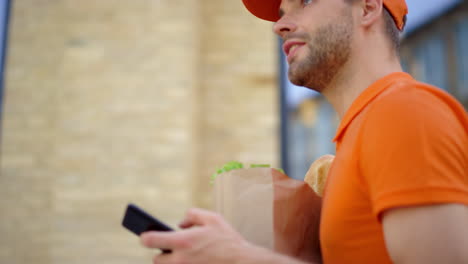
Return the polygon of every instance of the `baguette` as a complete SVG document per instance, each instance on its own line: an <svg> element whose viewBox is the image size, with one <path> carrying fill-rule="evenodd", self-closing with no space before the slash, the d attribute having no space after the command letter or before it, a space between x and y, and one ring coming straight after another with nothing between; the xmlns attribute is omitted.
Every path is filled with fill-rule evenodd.
<svg viewBox="0 0 468 264"><path fill-rule="evenodd" d="M305 176L304 181L316 192L318 196L322 197L325 184L328 173L332 163L334 159L334 155L323 155L314 161L311 165L308 171Z"/></svg>

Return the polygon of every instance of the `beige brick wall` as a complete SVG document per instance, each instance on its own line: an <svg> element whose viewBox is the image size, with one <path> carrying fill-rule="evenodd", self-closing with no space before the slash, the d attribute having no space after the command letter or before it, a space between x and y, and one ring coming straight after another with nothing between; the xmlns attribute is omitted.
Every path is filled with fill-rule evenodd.
<svg viewBox="0 0 468 264"><path fill-rule="evenodd" d="M199 179L195 184L197 190L195 199L201 204L210 204L211 198L205 178L213 173L215 168L231 160L237 160L248 163L271 163L277 167L279 163L279 112L276 67L277 69L276 40L271 29L271 23L262 21L249 14L238 0L204 0L202 4L200 29L201 35L200 64L199 77L200 88L197 93L200 109L198 124L197 149L198 155L197 170Z"/></svg>
<svg viewBox="0 0 468 264"><path fill-rule="evenodd" d="M119 226L126 202L133 201L174 226L182 218L187 208L194 206L211 207L209 176L216 167L230 160L278 164L278 119L276 77L276 40L271 32L271 24L252 18L238 0L14 0L13 4L6 78L0 169L0 264L33 263L37 264L56 263L150 263L151 252L140 247L137 238Z"/></svg>

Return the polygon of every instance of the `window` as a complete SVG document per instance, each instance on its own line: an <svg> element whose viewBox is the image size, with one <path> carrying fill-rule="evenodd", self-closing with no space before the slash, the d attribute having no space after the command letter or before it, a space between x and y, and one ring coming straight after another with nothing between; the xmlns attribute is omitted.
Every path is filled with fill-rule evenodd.
<svg viewBox="0 0 468 264"><path fill-rule="evenodd" d="M457 63L457 93L459 98L465 105L465 107L468 107L468 17L466 16L460 19L457 23L455 27L456 37L455 36L456 41Z"/></svg>
<svg viewBox="0 0 468 264"><path fill-rule="evenodd" d="M468 107L468 48L468 13L460 9L456 9L455 11L443 17L435 18L434 22L423 27L417 32L411 35L406 35L402 43L402 63L403 69L413 75L417 80L434 85L445 90L451 94L466 107Z"/></svg>
<svg viewBox="0 0 468 264"><path fill-rule="evenodd" d="M422 41L415 48L416 69L417 79L427 83L429 83L445 90L448 88L446 53L446 44L441 34L436 33L430 35Z"/></svg>
<svg viewBox="0 0 468 264"><path fill-rule="evenodd" d="M3 0L5 1L0 1L0 120L3 112L3 93L4 75L4 71L6 48L7 30L9 14L10 1L8 0Z"/></svg>

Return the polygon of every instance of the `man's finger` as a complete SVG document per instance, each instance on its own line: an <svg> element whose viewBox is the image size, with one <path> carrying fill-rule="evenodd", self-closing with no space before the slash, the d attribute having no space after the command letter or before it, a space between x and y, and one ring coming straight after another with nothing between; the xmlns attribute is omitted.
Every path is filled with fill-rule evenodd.
<svg viewBox="0 0 468 264"><path fill-rule="evenodd" d="M194 223L193 223L186 219L184 219L179 225L180 228L185 229L195 226Z"/></svg>
<svg viewBox="0 0 468 264"><path fill-rule="evenodd" d="M150 232L144 232L141 236L141 242L144 246L149 248L168 249L174 249L184 247L188 243L187 235L182 232L184 231L164 232L148 231Z"/></svg>
<svg viewBox="0 0 468 264"><path fill-rule="evenodd" d="M164 264L177 263L174 260L174 255L172 254L158 254L153 257L153 264Z"/></svg>
<svg viewBox="0 0 468 264"><path fill-rule="evenodd" d="M219 214L206 210L195 208L191 208L187 213L185 218L179 226L182 228L187 228L193 226L203 226L209 224L217 224L222 222L222 218Z"/></svg>

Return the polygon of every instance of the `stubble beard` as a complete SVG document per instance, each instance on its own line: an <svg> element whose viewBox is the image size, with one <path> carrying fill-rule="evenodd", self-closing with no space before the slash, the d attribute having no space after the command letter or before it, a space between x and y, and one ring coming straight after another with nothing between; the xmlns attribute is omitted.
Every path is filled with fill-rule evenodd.
<svg viewBox="0 0 468 264"><path fill-rule="evenodd" d="M353 27L351 17L346 16L341 23L331 23L321 27L312 36L308 34L307 41L307 45L308 53L306 58L291 63L288 73L289 78L292 83L299 86L303 86L321 92L327 88L340 72L349 59L351 51L351 43Z"/></svg>

